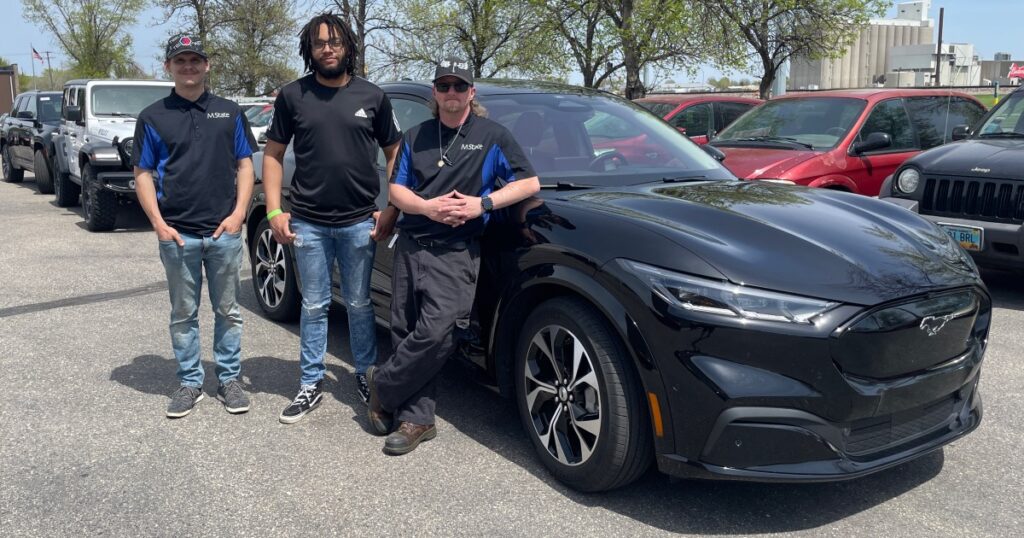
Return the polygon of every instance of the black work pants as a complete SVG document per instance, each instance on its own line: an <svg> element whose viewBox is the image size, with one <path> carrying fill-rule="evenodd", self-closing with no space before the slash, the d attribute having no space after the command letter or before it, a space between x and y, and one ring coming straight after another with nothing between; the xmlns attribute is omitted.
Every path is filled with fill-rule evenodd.
<svg viewBox="0 0 1024 538"><path fill-rule="evenodd" d="M378 369L374 379L383 410L394 413L398 420L423 425L434 424L436 389L436 377L454 350L454 328L468 328L479 268L479 243L474 241L465 248L457 250L434 246L425 246L405 235L400 235L395 252L392 284L391 333L394 352Z"/></svg>

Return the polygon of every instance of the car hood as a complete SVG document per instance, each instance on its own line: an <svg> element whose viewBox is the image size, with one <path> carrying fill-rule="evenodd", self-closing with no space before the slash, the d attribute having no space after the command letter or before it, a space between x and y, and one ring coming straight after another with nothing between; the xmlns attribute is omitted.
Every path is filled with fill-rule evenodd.
<svg viewBox="0 0 1024 538"><path fill-rule="evenodd" d="M696 255L734 283L853 304L870 305L937 289L980 283L973 261L935 225L897 206L867 197L834 191L758 182L725 181L675 185L596 190L577 193L568 198L593 209L625 218L669 238L681 246L679 256ZM672 255L656 260L636 260L682 270L682 262L672 262Z"/></svg>
<svg viewBox="0 0 1024 538"><path fill-rule="evenodd" d="M936 147L916 156L907 163L916 165L929 174L1000 178L1019 177L1021 171L1024 167L1024 139L972 139Z"/></svg>
<svg viewBox="0 0 1024 538"><path fill-rule="evenodd" d="M126 138L134 136L135 126L135 118L128 118L120 119L110 120L98 120L95 125L90 127L90 134L103 140L112 141L115 136L122 140Z"/></svg>
<svg viewBox="0 0 1024 538"><path fill-rule="evenodd" d="M746 179L773 179L780 178L789 170L795 166L819 155L820 152L805 150L769 148L715 146L727 155L723 164L738 177Z"/></svg>

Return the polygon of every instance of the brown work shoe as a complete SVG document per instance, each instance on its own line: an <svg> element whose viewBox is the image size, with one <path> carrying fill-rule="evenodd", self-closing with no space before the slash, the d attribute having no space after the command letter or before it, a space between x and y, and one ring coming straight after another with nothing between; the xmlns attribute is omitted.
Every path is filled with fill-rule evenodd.
<svg viewBox="0 0 1024 538"><path fill-rule="evenodd" d="M393 418L391 414L384 411L380 403L374 378L377 368L376 366L371 366L366 373L366 379L369 390L368 413L368 418L372 432L377 435L381 436L386 435L391 431L393 424Z"/></svg>
<svg viewBox="0 0 1024 538"><path fill-rule="evenodd" d="M398 429L392 433L386 438L383 450L387 455L401 455L406 454L414 450L420 442L430 440L436 438L436 429L434 425L421 425L408 422L402 421Z"/></svg>

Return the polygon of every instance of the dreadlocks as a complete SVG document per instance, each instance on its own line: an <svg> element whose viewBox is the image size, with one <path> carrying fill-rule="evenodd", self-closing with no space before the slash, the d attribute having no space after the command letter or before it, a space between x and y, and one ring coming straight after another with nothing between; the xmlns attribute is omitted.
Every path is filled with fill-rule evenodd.
<svg viewBox="0 0 1024 538"><path fill-rule="evenodd" d="M300 41L300 54L304 62L306 72L314 72L313 44L319 37L320 24L326 24L329 32L329 39L341 38L345 50L344 59L341 64L342 71L354 76L356 69L357 53L355 44L356 40L353 32L347 23L334 13L328 12L313 17L300 31L298 36Z"/></svg>

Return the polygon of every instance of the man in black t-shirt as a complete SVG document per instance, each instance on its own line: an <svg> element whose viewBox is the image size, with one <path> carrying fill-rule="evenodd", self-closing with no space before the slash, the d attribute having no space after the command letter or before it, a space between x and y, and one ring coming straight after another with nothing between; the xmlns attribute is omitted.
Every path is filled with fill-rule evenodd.
<svg viewBox="0 0 1024 538"><path fill-rule="evenodd" d="M240 346L242 320L237 299L240 286L239 272L243 249L241 230L253 188L252 154L256 145L244 115L236 103L211 95L205 88L205 79L210 67L201 42L186 33L173 38L167 43L165 68L176 84L169 96L145 108L136 119L133 159L137 196L158 237L160 256L166 273L171 304L170 333L181 386L172 396L166 416L174 418L186 416L203 397L204 370L201 364L198 313L204 270L215 318L213 348L220 387L218 393L229 413L245 413L251 404L238 379L240 371Z"/></svg>
<svg viewBox="0 0 1024 538"><path fill-rule="evenodd" d="M370 280L376 242L390 236L397 218L397 209L390 205L379 212L375 201L381 189L376 164L378 148L383 148L389 176L396 157L401 136L389 99L380 88L355 75L355 36L347 24L334 14L323 14L313 18L300 32L300 53L310 74L283 87L277 96L263 161L267 214L276 241L293 245L302 295L300 335L300 391L278 419L285 424L295 423L321 402L331 291L331 270L336 260L339 265L343 298L347 309L350 348L354 361L357 390L365 402L368 397L364 372L377 359L375 316L370 297ZM296 165L289 192L290 213L282 212L281 199L284 152L291 141Z"/></svg>
<svg viewBox="0 0 1024 538"><path fill-rule="evenodd" d="M435 71L433 97L436 117L410 129L403 141L399 163L390 188L392 201L402 210L392 281L391 331L394 354L378 368L370 367L367 377L370 390L369 417L372 429L380 435L388 434L383 451L396 456L414 450L420 442L434 438L435 378L453 350L453 329L468 327L479 268L479 240L492 210L515 204L539 192L539 181L519 145L504 127L482 116L483 109L476 101L472 75L465 60L450 58L441 62ZM393 417L401 423L392 433ZM499 180L507 183L498 189Z"/></svg>

